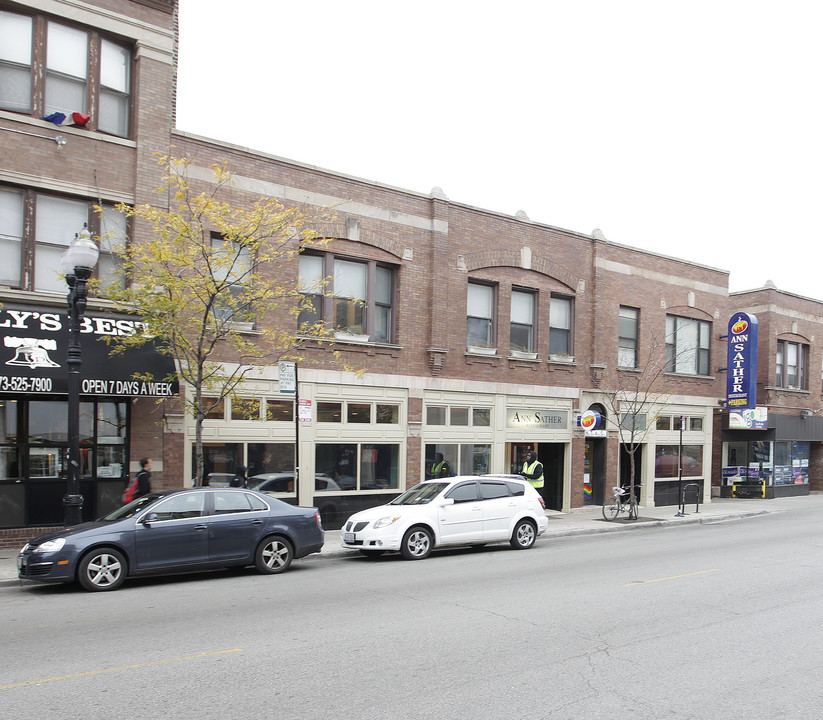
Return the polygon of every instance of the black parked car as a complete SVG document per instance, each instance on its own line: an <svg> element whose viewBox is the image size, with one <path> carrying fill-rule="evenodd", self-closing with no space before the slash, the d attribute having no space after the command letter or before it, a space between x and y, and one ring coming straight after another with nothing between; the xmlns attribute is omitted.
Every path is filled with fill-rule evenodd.
<svg viewBox="0 0 823 720"><path fill-rule="evenodd" d="M134 501L98 520L42 535L29 542L18 555L18 574L20 578L45 582L79 582L87 591L115 590L130 576L192 571L234 566L255 565L259 572L270 574L286 571L293 560L321 550L324 540L323 528L316 508L296 507L264 494L244 489L198 487L152 493Z"/></svg>

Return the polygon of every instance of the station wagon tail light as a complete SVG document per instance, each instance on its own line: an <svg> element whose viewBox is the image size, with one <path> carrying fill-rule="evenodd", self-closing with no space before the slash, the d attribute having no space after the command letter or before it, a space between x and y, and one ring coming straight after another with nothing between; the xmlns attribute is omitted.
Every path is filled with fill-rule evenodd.
<svg viewBox="0 0 823 720"><path fill-rule="evenodd" d="M546 508L544 500L542 496L538 495L539 502L544 511Z"/></svg>

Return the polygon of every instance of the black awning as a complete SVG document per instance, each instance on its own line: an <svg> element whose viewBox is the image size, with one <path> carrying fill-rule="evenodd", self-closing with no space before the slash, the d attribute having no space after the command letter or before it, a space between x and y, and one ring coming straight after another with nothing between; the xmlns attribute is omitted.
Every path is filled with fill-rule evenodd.
<svg viewBox="0 0 823 720"><path fill-rule="evenodd" d="M82 365L80 371L81 395L110 396L162 397L177 395L179 391L173 359L160 353L151 342L116 354L105 340L107 336L125 335L140 331L140 321L133 316L95 311L86 313L81 328ZM67 309L18 305L3 303L0 309L0 391L32 394L67 393L67 354L69 339ZM137 374L143 378L150 376L152 380L136 379Z"/></svg>

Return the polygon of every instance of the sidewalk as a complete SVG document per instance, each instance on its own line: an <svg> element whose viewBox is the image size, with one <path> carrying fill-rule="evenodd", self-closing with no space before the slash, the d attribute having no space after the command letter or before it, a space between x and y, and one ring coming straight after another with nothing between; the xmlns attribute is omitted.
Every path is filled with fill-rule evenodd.
<svg viewBox="0 0 823 720"><path fill-rule="evenodd" d="M604 520L600 506L580 508L567 513L548 511L549 523L548 530L538 539L537 543L545 543L552 538L612 532L623 532L683 524L714 523L797 509L816 508L823 511L823 492L815 492L808 496L775 499L771 500L714 498L710 504L701 504L697 513L694 504L686 505L684 517L676 517L677 507L669 506L647 508L641 507L638 521L628 521L621 515L619 520L608 522ZM17 584L16 558L18 549L0 549L0 586ZM321 555L330 558L354 552L342 548L338 529L325 532L325 542Z"/></svg>

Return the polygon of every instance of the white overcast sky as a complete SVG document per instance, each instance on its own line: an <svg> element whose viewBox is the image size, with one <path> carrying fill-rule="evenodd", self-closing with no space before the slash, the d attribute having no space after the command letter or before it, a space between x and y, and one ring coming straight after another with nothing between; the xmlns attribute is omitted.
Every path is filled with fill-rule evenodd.
<svg viewBox="0 0 823 720"><path fill-rule="evenodd" d="M746 290L772 281L781 289L822 300L823 233L820 215L823 179L823 3L818 0L507 0L180 0L180 46L177 127L186 131L350 175L426 194L439 185L451 200L511 215L522 209L534 221L589 234L599 227L608 240L731 271L730 290Z"/></svg>

